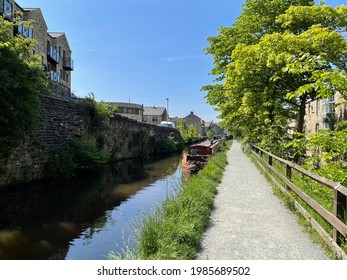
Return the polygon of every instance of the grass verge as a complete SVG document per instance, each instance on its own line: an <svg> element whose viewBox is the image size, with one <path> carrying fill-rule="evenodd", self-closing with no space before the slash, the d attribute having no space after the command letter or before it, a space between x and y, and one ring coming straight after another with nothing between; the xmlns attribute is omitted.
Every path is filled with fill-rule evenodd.
<svg viewBox="0 0 347 280"><path fill-rule="evenodd" d="M276 195L284 204L290 210L297 215L299 223L309 235L312 241L321 245L325 252L325 255L331 259L336 259L338 258L336 253L323 239L316 231L303 215L297 210L290 198L286 195L275 185L271 176L276 180L284 187L285 185L273 172L269 171L264 167L261 164L248 150L247 154L261 173L263 174L266 179L272 187L274 195ZM293 192L289 191L290 193L299 203L313 218L317 220L320 225L329 233L331 232L327 226L328 223L318 214L313 210L302 200ZM279 164L273 163L273 165L280 173L284 174L284 171ZM298 187L305 190L305 186L301 184L297 184ZM266 171L263 170L266 169Z"/></svg>
<svg viewBox="0 0 347 280"><path fill-rule="evenodd" d="M148 260L178 260L195 259L200 246L201 237L205 230L208 222L217 188L221 180L224 169L227 164L226 153L232 144L230 140L222 151L211 157L204 169L200 171L197 175L191 176L177 192L166 200L163 203L153 214L144 217L139 232L137 239L138 247L131 252L126 252L122 258ZM119 259L120 255L110 254L108 259Z"/></svg>

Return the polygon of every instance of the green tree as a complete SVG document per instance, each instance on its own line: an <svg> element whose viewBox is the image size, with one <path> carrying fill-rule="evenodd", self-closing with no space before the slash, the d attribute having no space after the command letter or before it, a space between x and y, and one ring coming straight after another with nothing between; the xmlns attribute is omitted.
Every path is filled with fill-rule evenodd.
<svg viewBox="0 0 347 280"><path fill-rule="evenodd" d="M207 136L210 141L214 139L214 134L212 130L208 130L207 135Z"/></svg>
<svg viewBox="0 0 347 280"><path fill-rule="evenodd" d="M198 132L198 131L195 125L191 124L188 126L187 133L188 142L194 142L199 139Z"/></svg>
<svg viewBox="0 0 347 280"><path fill-rule="evenodd" d="M184 119L180 119L178 122L177 128L181 135L184 141L187 142L187 138L186 123Z"/></svg>
<svg viewBox="0 0 347 280"><path fill-rule="evenodd" d="M178 123L177 128L179 131L185 143L192 143L194 142L199 138L197 128L192 124L191 123L188 127L186 124L185 120L181 119Z"/></svg>
<svg viewBox="0 0 347 280"><path fill-rule="evenodd" d="M17 147L27 134L33 131L37 120L37 113L40 95L48 92L47 77L44 71L39 56L32 56L32 49L37 42L19 35L13 36L14 27L23 24L30 28L30 23L24 21L19 23L7 21L0 16L0 113L0 159L7 158L13 148Z"/></svg>
<svg viewBox="0 0 347 280"><path fill-rule="evenodd" d="M235 127L243 132L244 136L253 141L280 148L276 143L286 142L290 139L285 136L292 120L296 120L298 132L303 132L303 128L306 103L317 98L330 96L338 89L346 92L346 64L347 44L342 32L346 28L347 17L344 8L340 7L335 9L324 6L313 6L313 1L246 1L243 7L242 13L233 26L228 29L222 29L220 35L209 39L210 47L206 51L214 56L216 66L211 73L220 76L216 79L224 84L210 85L202 88L208 91L207 98L208 102L217 108L229 129ZM317 20L311 16L311 11L320 15L321 24L317 24ZM333 20L329 20L332 14L336 15ZM295 19L300 15L300 20Z"/></svg>

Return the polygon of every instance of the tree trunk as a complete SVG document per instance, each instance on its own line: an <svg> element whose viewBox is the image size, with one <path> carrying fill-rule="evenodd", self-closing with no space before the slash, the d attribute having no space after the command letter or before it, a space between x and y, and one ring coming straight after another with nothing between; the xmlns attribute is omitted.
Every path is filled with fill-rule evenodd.
<svg viewBox="0 0 347 280"><path fill-rule="evenodd" d="M298 133L303 133L304 131L304 119L306 112L306 108L307 94L305 94L300 97L299 115L298 117L297 130Z"/></svg>
<svg viewBox="0 0 347 280"><path fill-rule="evenodd" d="M297 133L301 134L297 136L297 137L301 138L303 133L304 133L304 123L305 119L304 119L306 112L306 103L308 95L309 94L305 94L300 97L299 113L297 127ZM300 156L299 155L295 155L294 158L294 162L297 163L299 162L300 158Z"/></svg>

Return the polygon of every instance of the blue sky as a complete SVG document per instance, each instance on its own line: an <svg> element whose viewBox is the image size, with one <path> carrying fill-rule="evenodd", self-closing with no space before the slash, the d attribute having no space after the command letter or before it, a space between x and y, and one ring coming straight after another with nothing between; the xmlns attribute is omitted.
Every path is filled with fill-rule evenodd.
<svg viewBox="0 0 347 280"><path fill-rule="evenodd" d="M207 38L218 34L218 27L223 26L230 26L235 18L239 15L243 0L100 0L16 0L22 7L31 8L41 8L50 32L65 32L71 47L75 64L75 68L72 74L72 90L77 96L84 97L88 92L93 92L97 100L120 102L129 102L151 106L157 106L166 107L167 103L166 98L169 98L169 112L170 116L184 117L192 111L206 121L217 120L218 112L214 111L204 98L205 93L200 91L201 87L211 83L214 77L208 74L213 67L213 59L209 56L205 55L204 50L208 45ZM325 4L334 6L344 4L343 0L327 0Z"/></svg>

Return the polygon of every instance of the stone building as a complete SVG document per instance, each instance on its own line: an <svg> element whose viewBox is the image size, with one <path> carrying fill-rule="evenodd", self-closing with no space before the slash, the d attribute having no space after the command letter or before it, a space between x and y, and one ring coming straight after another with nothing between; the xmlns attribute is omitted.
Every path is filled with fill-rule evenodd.
<svg viewBox="0 0 347 280"><path fill-rule="evenodd" d="M158 107L152 106L154 107L144 107L143 116L143 122L149 123L152 124L159 124L163 121L167 121L168 119L168 115L167 111L165 107Z"/></svg>
<svg viewBox="0 0 347 280"><path fill-rule="evenodd" d="M218 123L210 122L205 122L204 125L205 131L203 131L207 134L208 131L214 132L212 133L216 136L220 135L224 133L223 128L222 130Z"/></svg>
<svg viewBox="0 0 347 280"><path fill-rule="evenodd" d="M143 121L143 113L144 109L143 105L131 103L113 102L106 102L110 105L117 107L117 111L116 113L134 120L141 122Z"/></svg>
<svg viewBox="0 0 347 280"><path fill-rule="evenodd" d="M3 16L6 20L15 21L16 13L20 13L23 20L29 20L33 22L31 28L19 24L13 31L13 36L20 35L27 38L37 40L37 45L32 49L33 55L38 55L41 59L42 63L47 71L48 78L51 82L51 87L55 95L67 97L71 97L71 72L74 68L72 57L72 52L67 39L65 33L61 32L48 32L48 28L40 8L22 8L13 0L0 0L0 16Z"/></svg>
<svg viewBox="0 0 347 280"><path fill-rule="evenodd" d="M36 40L37 44L33 50L33 54L40 55L41 59L43 65L47 65L47 37L48 27L41 11L39 8L35 9L29 8L31 9L23 9L23 14L24 20L28 20L32 21L32 29L28 29L32 32L30 38ZM25 28L23 27L23 29L27 29Z"/></svg>
<svg viewBox="0 0 347 280"><path fill-rule="evenodd" d="M192 110L190 113L190 114L183 118L185 121L187 127L191 125L195 126L197 130L199 136L205 136L205 128L204 121L202 121L202 119L194 114Z"/></svg>
<svg viewBox="0 0 347 280"><path fill-rule="evenodd" d="M317 132L321 129L334 129L334 125L338 122L347 119L347 110L346 106L341 103L345 102L342 97L340 93L337 93L333 96L325 99L321 99L315 100L311 102L306 105L305 126L305 133L313 133Z"/></svg>
<svg viewBox="0 0 347 280"><path fill-rule="evenodd" d="M71 58L71 50L67 39L65 33L61 32L48 32L47 43L47 69L49 73L50 80L53 81L54 92L59 95L64 96L71 96L71 72L74 66L73 60Z"/></svg>

